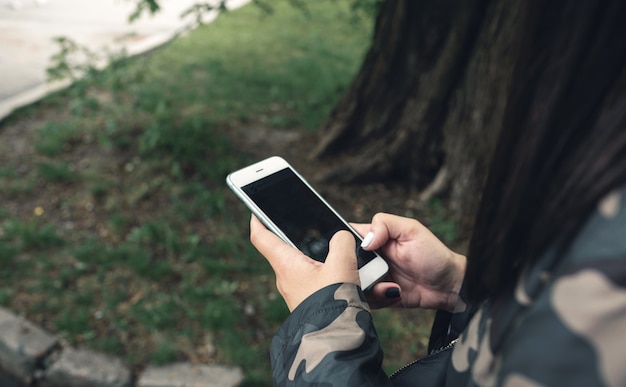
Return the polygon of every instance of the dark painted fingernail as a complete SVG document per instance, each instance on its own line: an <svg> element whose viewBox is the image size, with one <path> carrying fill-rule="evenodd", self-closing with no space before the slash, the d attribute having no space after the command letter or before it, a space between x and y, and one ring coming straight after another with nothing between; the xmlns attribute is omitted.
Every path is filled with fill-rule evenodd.
<svg viewBox="0 0 626 387"><path fill-rule="evenodd" d="M389 299L393 299L401 297L400 296L400 289L398 288L390 288L385 291L385 297Z"/></svg>

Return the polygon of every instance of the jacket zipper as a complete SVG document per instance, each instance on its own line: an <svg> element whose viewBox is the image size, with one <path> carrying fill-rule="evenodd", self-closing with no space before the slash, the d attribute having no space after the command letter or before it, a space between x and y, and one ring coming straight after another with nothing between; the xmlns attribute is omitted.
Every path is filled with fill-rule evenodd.
<svg viewBox="0 0 626 387"><path fill-rule="evenodd" d="M457 338L445 346L433 351L423 358L414 361L405 365L399 369L389 376L389 380L393 378L407 369L416 364L429 357L441 352L454 346L459 339Z"/></svg>

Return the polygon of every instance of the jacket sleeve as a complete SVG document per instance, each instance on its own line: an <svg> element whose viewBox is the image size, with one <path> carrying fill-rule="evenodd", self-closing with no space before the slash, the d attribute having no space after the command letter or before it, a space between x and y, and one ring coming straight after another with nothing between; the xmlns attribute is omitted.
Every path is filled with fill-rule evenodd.
<svg viewBox="0 0 626 387"><path fill-rule="evenodd" d="M270 351L275 386L301 386L314 385L337 386L385 386L391 384L381 367L383 356L375 330L369 308L359 287L353 284L335 284L320 290L301 303L288 318L272 340Z"/></svg>

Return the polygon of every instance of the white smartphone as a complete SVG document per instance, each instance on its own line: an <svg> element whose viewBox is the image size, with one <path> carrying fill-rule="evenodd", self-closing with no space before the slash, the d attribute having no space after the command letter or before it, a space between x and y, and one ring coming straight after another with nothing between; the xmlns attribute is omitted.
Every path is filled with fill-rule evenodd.
<svg viewBox="0 0 626 387"><path fill-rule="evenodd" d="M328 244L333 235L340 230L348 230L354 235L356 242L356 252L362 289L367 290L384 277L388 271L388 265L378 252L364 251L360 246L362 238L311 186L305 179L301 176L281 157L274 156L229 174L226 180L229 187L264 225L287 243L297 248L308 256L323 263L328 253Z"/></svg>

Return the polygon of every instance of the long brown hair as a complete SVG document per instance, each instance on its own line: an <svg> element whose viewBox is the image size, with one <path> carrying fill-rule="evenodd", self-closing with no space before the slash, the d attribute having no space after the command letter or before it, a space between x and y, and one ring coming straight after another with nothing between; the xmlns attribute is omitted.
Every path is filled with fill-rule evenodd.
<svg viewBox="0 0 626 387"><path fill-rule="evenodd" d="M536 259L549 247L559 242L565 249L603 195L626 182L626 2L619 0L597 1L535 0L528 2L524 17L521 48L512 83L500 137L479 209L469 250L466 277L462 293L463 298L474 303L501 295L514 285L523 266Z"/></svg>

